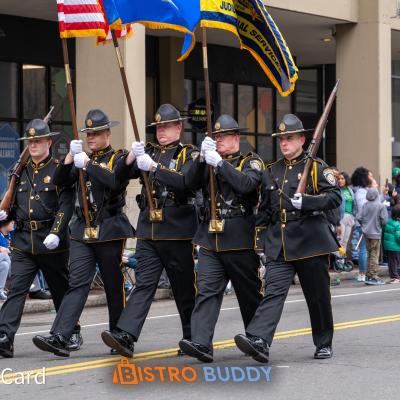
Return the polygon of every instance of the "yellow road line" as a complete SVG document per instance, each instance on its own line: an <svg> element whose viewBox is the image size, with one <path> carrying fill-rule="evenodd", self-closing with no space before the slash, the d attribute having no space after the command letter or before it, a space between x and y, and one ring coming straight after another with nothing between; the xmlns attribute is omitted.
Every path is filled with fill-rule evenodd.
<svg viewBox="0 0 400 400"><path fill-rule="evenodd" d="M76 363L46 368L46 376L52 376L61 374L65 374L93 369L113 366L119 363L122 358L118 356L105 359ZM335 324L335 330L341 330L380 324L400 321L400 314L345 322ZM136 362L145 361L163 358L167 358L176 356L177 348L172 348L135 354L131 362ZM311 328L303 328L299 329L279 332L274 335L274 340L284 339L294 337L309 335L311 334ZM25 376L34 374L42 371L42 369L35 369L13 373L4 374L4 378L10 383L22 374ZM214 342L214 349L223 349L235 346L234 340L230 339L224 341Z"/></svg>

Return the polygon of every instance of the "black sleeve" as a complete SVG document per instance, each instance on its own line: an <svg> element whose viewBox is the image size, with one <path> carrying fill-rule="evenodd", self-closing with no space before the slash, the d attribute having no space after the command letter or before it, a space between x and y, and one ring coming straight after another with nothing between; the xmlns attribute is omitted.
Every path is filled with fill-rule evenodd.
<svg viewBox="0 0 400 400"><path fill-rule="evenodd" d="M313 195L307 194L303 194L302 205L302 211L324 211L334 209L339 207L342 201L340 188L338 186L332 170L325 165L318 163L318 194Z"/></svg>
<svg viewBox="0 0 400 400"><path fill-rule="evenodd" d="M264 173L262 178L261 189L261 198L259 206L257 212L256 217L255 240L255 250L259 252L264 252L265 235L266 235L268 225L269 225L272 212L271 209L271 193L269 181L270 172L268 168Z"/></svg>
<svg viewBox="0 0 400 400"><path fill-rule="evenodd" d="M115 164L115 166L114 170L115 174L120 181L123 181L133 179L137 179L141 176L141 172L137 166L136 158L135 160L132 164L128 165L126 165L126 158L128 154L127 152L126 154L124 154L119 158Z"/></svg>
<svg viewBox="0 0 400 400"><path fill-rule="evenodd" d="M219 176L233 188L235 192L242 194L247 194L255 191L261 182L262 178L262 173L264 168L263 163L258 157L249 157L245 161L241 171L238 170L228 162L222 160L222 164L217 169Z"/></svg>
<svg viewBox="0 0 400 400"><path fill-rule="evenodd" d="M78 178L78 172L73 163L65 165L66 164L60 163L57 167L53 177L53 181L55 185L65 187L69 187L73 185L77 182Z"/></svg>
<svg viewBox="0 0 400 400"><path fill-rule="evenodd" d="M74 186L67 187L63 186L64 187L57 187L58 199L59 207L52 227L50 233L58 235L63 234L68 227L69 222L73 214L74 208L75 203L76 193Z"/></svg>
<svg viewBox="0 0 400 400"><path fill-rule="evenodd" d="M186 158L183 164L179 168L179 170L172 170L165 167L159 164L154 174L154 179L164 185L169 189L176 192L186 192L189 188L186 182L186 177L191 169L194 162L198 157L198 153L197 149L191 149L186 152Z"/></svg>
<svg viewBox="0 0 400 400"><path fill-rule="evenodd" d="M115 172L116 166L125 161L126 152L117 152L111 165L105 165L101 162L100 164L95 161L91 160L87 163L86 172L89 176L94 178L108 188L115 191L119 189L121 185L121 179L125 175L122 173L118 174Z"/></svg>
<svg viewBox="0 0 400 400"><path fill-rule="evenodd" d="M185 182L188 188L194 191L198 190L209 184L207 182L208 178L208 166L205 161L201 160L199 155L192 163L186 174L185 178Z"/></svg>

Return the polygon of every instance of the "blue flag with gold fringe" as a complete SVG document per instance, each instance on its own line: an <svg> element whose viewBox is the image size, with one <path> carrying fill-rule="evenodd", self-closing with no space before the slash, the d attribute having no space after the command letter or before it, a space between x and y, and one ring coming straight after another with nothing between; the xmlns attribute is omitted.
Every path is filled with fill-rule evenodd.
<svg viewBox="0 0 400 400"><path fill-rule="evenodd" d="M187 50L189 53L195 44L194 30L199 21L200 15L199 0L103 0L105 12L110 25L113 28L122 24L136 23L140 23L149 28L154 29L170 29L179 31L187 34L185 41L187 44ZM186 58L188 54L184 54L182 58Z"/></svg>

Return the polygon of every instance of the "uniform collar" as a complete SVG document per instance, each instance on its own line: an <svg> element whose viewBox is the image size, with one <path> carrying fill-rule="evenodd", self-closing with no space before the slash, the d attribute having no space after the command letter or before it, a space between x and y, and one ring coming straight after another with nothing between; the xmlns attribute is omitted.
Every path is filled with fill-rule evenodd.
<svg viewBox="0 0 400 400"><path fill-rule="evenodd" d="M31 165L34 169L38 170L42 168L51 160L52 156L49 154L45 159L41 161L37 164L32 161L34 160L31 160Z"/></svg>
<svg viewBox="0 0 400 400"><path fill-rule="evenodd" d="M171 143L167 145L161 145L157 143L154 146L159 149L164 150L173 149L180 145L180 141L178 140L176 141Z"/></svg>
<svg viewBox="0 0 400 400"><path fill-rule="evenodd" d="M286 160L288 159L284 158L285 165L287 165L288 166L297 164L304 160L305 156L305 152L303 151L299 156L292 160Z"/></svg>
<svg viewBox="0 0 400 400"><path fill-rule="evenodd" d="M240 151L229 155L227 155L222 157L223 159L228 161L232 161L240 157L241 156L241 152Z"/></svg>
<svg viewBox="0 0 400 400"><path fill-rule="evenodd" d="M96 157L104 155L108 153L113 150L111 146L112 145L110 145L105 148L97 151L92 152L91 156L96 156Z"/></svg>

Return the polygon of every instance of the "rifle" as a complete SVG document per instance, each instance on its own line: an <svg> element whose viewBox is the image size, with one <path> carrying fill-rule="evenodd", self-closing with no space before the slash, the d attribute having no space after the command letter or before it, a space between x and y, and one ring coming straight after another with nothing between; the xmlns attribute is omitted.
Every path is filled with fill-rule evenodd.
<svg viewBox="0 0 400 400"><path fill-rule="evenodd" d="M307 159L305 164L304 171L299 182L296 193L305 193L309 175L311 170L313 161L317 154L321 141L324 131L328 121L328 117L337 93L339 84L339 79L335 85L326 104L322 115L319 120L316 128L311 142L307 151Z"/></svg>
<svg viewBox="0 0 400 400"><path fill-rule="evenodd" d="M28 146L26 146L19 158L17 162L11 172L10 177L8 188L0 204L0 210L5 210L9 215L14 198L18 181L24 170L29 160L30 155L29 153ZM49 111L43 120L48 124L51 122L51 116L55 107L51 106Z"/></svg>

